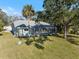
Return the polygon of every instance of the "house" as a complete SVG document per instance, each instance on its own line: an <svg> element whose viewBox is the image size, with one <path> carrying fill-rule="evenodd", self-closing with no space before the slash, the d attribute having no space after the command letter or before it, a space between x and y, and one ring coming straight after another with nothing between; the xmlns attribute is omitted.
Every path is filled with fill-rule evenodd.
<svg viewBox="0 0 79 59"><path fill-rule="evenodd" d="M14 36L19 37L23 37L34 36L41 35L45 35L52 34L50 35L55 34L56 34L57 29L54 25L50 25L49 23L42 22L36 23L35 21L29 20L16 20L18 21L14 21L12 25L12 32Z"/></svg>
<svg viewBox="0 0 79 59"><path fill-rule="evenodd" d="M12 27L10 26L4 26L3 29L5 32L11 32L12 31Z"/></svg>

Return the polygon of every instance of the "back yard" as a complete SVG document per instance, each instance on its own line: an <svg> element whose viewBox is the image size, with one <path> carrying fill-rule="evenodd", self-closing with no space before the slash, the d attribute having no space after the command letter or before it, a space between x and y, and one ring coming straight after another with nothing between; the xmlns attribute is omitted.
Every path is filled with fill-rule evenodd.
<svg viewBox="0 0 79 59"><path fill-rule="evenodd" d="M64 39L59 37L54 36L50 36L46 37L49 39L43 42L41 43L43 44L39 44L42 46L38 46L38 42L33 41L35 42L33 42L29 45L28 45L25 43L24 43L21 45L17 45L17 42L21 40L18 38L14 38L11 33L2 33L4 34L0 35L0 59L79 59L79 46L71 43ZM74 36L76 37L72 36L76 39L79 39L79 36ZM26 40L22 39L23 42L26 42L24 41Z"/></svg>

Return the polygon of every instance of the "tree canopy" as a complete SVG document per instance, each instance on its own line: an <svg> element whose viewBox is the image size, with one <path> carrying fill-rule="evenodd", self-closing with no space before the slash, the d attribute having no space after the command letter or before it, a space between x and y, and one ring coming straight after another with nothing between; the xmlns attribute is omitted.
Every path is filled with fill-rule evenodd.
<svg viewBox="0 0 79 59"><path fill-rule="evenodd" d="M0 31L4 30L3 29L3 26L6 25L7 18L6 17L6 13L1 10L3 9L0 9Z"/></svg>
<svg viewBox="0 0 79 59"><path fill-rule="evenodd" d="M25 5L22 11L23 16L26 18L33 16L35 12L32 7L32 5Z"/></svg>
<svg viewBox="0 0 79 59"><path fill-rule="evenodd" d="M67 29L70 23L73 23L71 22L75 19L74 18L78 20L78 18L77 18L79 14L78 11L75 11L78 9L79 5L79 1L77 0L44 0L44 2L43 6L45 10L46 14L47 16L48 14L48 21L50 19L53 23L62 24L63 26L62 30L63 28L65 36L66 39L67 33Z"/></svg>

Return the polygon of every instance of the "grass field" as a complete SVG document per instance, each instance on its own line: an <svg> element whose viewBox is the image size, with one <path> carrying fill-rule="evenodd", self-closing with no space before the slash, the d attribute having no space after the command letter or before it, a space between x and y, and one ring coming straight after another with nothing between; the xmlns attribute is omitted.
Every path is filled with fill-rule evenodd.
<svg viewBox="0 0 79 59"><path fill-rule="evenodd" d="M44 38L49 40L45 40L41 43L43 44L40 44L38 42L38 40L33 42L29 45L28 45L25 43L24 43L21 45L17 45L17 42L21 40L18 38L13 37L11 33L2 33L4 34L0 35L0 59L79 59L79 46L71 43L66 40L65 39L54 36L49 36L46 38ZM73 35L74 38L78 40L79 38L79 36L75 36L75 38ZM26 40L22 39L23 42L26 42L24 41ZM38 44L40 45L39 47Z"/></svg>

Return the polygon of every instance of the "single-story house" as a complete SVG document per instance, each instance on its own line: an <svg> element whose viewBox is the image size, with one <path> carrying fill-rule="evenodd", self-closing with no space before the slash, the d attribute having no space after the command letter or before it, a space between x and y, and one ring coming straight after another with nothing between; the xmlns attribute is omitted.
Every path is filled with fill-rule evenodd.
<svg viewBox="0 0 79 59"><path fill-rule="evenodd" d="M12 27L10 25L8 26L4 26L3 29L5 32L11 32L12 31Z"/></svg>
<svg viewBox="0 0 79 59"><path fill-rule="evenodd" d="M42 22L36 23L35 21L29 20L16 20L18 21L14 21L12 25L12 32L14 36L19 37L24 37L31 36L44 35L48 35L51 34L49 35L56 34L57 30L57 28L53 25L48 24L50 23Z"/></svg>

